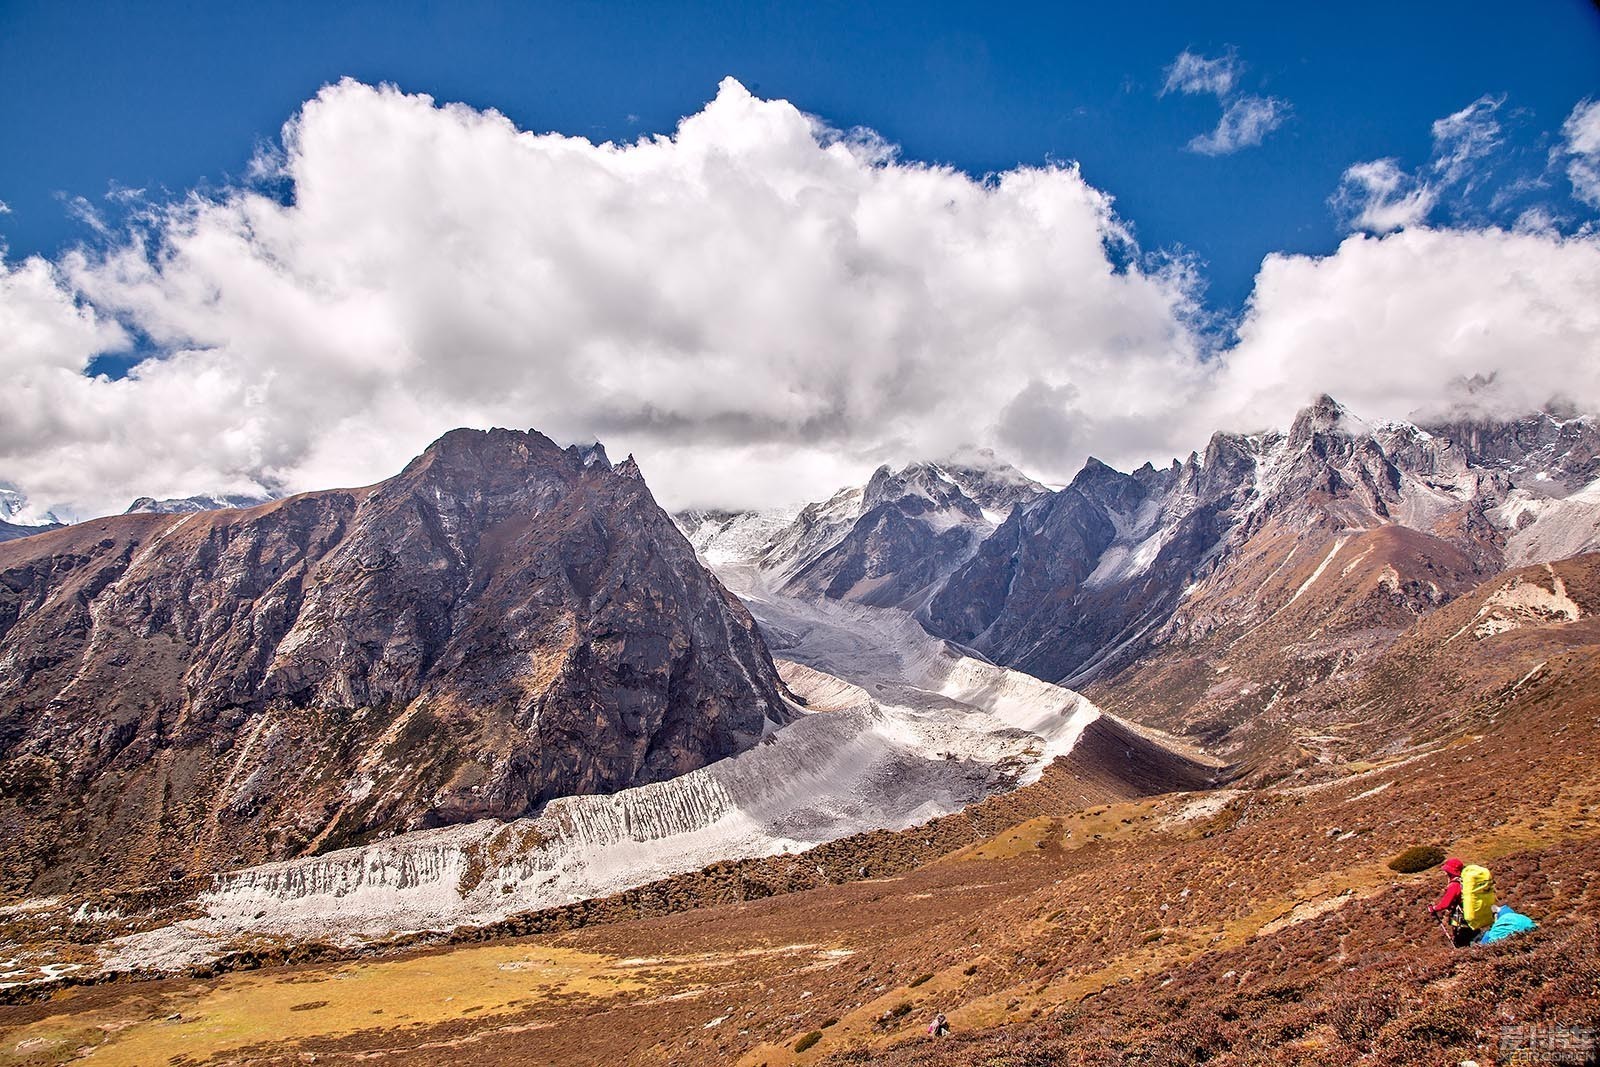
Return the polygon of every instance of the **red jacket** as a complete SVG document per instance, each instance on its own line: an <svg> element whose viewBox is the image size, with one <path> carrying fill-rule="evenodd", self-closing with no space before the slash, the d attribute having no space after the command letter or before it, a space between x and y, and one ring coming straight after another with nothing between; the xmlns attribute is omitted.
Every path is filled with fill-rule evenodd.
<svg viewBox="0 0 1600 1067"><path fill-rule="evenodd" d="M1451 908L1460 904L1462 895L1460 876L1464 866L1463 862L1456 858L1448 858L1443 865L1443 869L1449 878L1449 882L1437 902L1429 910L1436 915L1448 912Z"/></svg>

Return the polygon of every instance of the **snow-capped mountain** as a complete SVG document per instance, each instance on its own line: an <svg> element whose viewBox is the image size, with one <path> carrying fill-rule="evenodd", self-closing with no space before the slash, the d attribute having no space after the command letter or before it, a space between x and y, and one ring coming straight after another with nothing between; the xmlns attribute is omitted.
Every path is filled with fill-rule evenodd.
<svg viewBox="0 0 1600 1067"><path fill-rule="evenodd" d="M842 489L827 501L806 506L789 529L774 539L760 559L762 570L794 583L806 572L811 577L792 587L793 591L868 602L905 603L902 597L865 599L887 579L908 566L923 565L911 553L930 550L938 557L932 570L947 571L950 558L968 553L975 544L966 534L983 537L1019 504L1048 493L1048 489L985 451L949 461L911 463L896 472L886 465L879 468L864 486ZM861 575L845 585L835 580L858 571ZM851 589L862 580L874 582L872 589ZM916 578L898 583L903 587L917 585Z"/></svg>
<svg viewBox="0 0 1600 1067"><path fill-rule="evenodd" d="M886 465L878 469L863 489L854 519L833 544L792 568L782 588L791 595L824 597L884 607L918 607L933 586L967 559L994 527L981 506L939 465L918 462L893 473Z"/></svg>
<svg viewBox="0 0 1600 1067"><path fill-rule="evenodd" d="M149 513L160 514L186 514L205 511L248 508L271 502L278 497L262 494L202 494L179 498L156 499L148 496L138 497L123 514Z"/></svg>
<svg viewBox="0 0 1600 1067"><path fill-rule="evenodd" d="M47 510L41 511L36 508L25 493L8 483L0 482L0 521L20 526L51 526L60 525L63 521L54 513Z"/></svg>
<svg viewBox="0 0 1600 1067"><path fill-rule="evenodd" d="M1563 557L1600 547L1600 491L1590 479L1600 438L1590 421L1538 415L1506 424L1422 427L1407 423L1368 423L1325 396L1299 415L1287 433L1215 434L1205 450L1161 470L1148 465L1125 475L1093 459L1067 488L1020 508L947 579L919 617L931 631L974 648L998 662L1074 686L1110 677L1151 654L1175 671L1179 649L1252 650L1272 663L1262 675L1305 683L1362 653L1356 634L1394 631L1507 566ZM1197 653L1189 681L1166 677L1160 692L1194 702L1226 666L1209 652ZM1298 646L1320 666L1288 667L1282 657Z"/></svg>
<svg viewBox="0 0 1600 1067"><path fill-rule="evenodd" d="M706 562L714 566L746 565L758 569L766 582L793 595L850 600L877 606L917 608L927 596L1015 507L1049 493L1048 488L1000 460L990 450L968 450L943 462L915 462L897 470L882 465L864 485L843 488L828 499L798 508L759 511L685 511L674 517Z"/></svg>
<svg viewBox="0 0 1600 1067"><path fill-rule="evenodd" d="M790 595L821 597L913 610L923 605L941 581L960 565L1015 507L1049 492L1044 486L995 458L991 451L972 452L945 462L917 462L895 471L886 465L878 468L864 486L842 489L827 501L809 504L768 542L754 562L769 580Z"/></svg>
<svg viewBox="0 0 1600 1067"><path fill-rule="evenodd" d="M59 518L50 511L38 512L32 507L26 495L9 483L0 482L0 542L24 537L58 527L62 524Z"/></svg>

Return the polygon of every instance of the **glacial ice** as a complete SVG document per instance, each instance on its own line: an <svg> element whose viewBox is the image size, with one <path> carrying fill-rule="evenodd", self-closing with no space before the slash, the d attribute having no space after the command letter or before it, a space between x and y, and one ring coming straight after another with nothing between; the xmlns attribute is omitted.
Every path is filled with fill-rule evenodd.
<svg viewBox="0 0 1600 1067"><path fill-rule="evenodd" d="M1100 711L1079 694L979 659L926 634L909 614L848 603L787 599L760 587L753 568L725 568L723 579L746 598L771 643L788 686L805 701L805 713L746 752L674 779L605 795L561 798L530 817L506 823L491 820L401 835L367 845L218 875L199 901L203 914L165 928L123 937L106 963L110 969L177 967L207 956L243 934L358 942L404 931L446 930L612 893L724 860L800 852L816 844L868 830L907 828L1035 780L1052 759L1069 751Z"/></svg>

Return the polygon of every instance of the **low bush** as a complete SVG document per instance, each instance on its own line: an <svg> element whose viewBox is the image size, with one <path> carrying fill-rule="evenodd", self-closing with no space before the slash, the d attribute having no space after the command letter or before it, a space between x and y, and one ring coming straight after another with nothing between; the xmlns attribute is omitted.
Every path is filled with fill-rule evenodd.
<svg viewBox="0 0 1600 1067"><path fill-rule="evenodd" d="M1389 860L1388 867L1396 872L1408 874L1423 872L1441 864L1446 857L1445 850L1436 846L1419 846L1408 847Z"/></svg>

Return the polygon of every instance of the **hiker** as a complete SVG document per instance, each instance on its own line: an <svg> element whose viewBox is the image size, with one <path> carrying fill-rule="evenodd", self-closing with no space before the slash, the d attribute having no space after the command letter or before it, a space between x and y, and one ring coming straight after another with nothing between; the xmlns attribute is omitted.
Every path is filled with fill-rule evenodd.
<svg viewBox="0 0 1600 1067"><path fill-rule="evenodd" d="M1474 943L1493 923L1494 890L1491 874L1487 868L1475 864L1469 865L1454 856L1444 860L1442 868L1448 879L1446 887L1436 903L1429 908L1430 914L1439 921L1453 947L1462 948Z"/></svg>
<svg viewBox="0 0 1600 1067"><path fill-rule="evenodd" d="M940 1037L947 1035L950 1031L948 1021L944 1013L940 1012L935 1015L928 1027L928 1032L929 1036Z"/></svg>
<svg viewBox="0 0 1600 1067"><path fill-rule="evenodd" d="M1494 905L1494 923L1478 939L1479 944L1487 945L1514 935L1536 929L1539 925L1533 919L1512 909L1509 905Z"/></svg>

